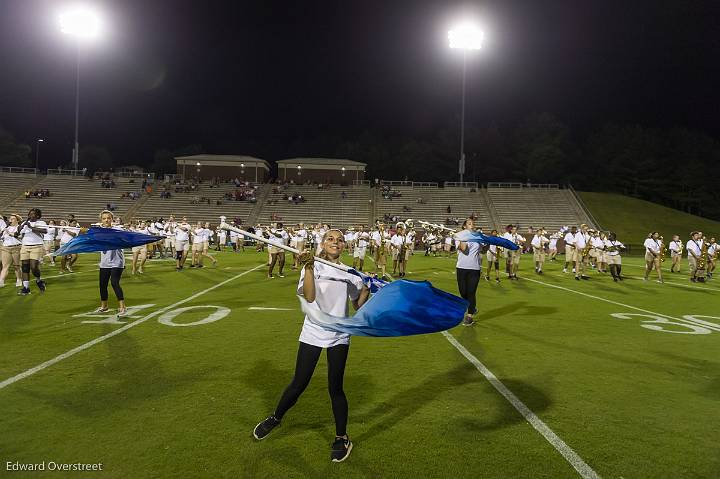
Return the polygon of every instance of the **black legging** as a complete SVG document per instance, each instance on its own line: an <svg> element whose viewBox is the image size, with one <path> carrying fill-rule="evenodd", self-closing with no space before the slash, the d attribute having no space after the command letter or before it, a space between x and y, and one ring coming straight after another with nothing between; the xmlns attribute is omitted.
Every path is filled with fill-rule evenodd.
<svg viewBox="0 0 720 479"><path fill-rule="evenodd" d="M124 296L122 288L120 286L120 281L124 268L115 267L113 268L100 268L99 278L100 296L102 301L108 301L108 282L110 282L118 301L124 300Z"/></svg>
<svg viewBox="0 0 720 479"><path fill-rule="evenodd" d="M480 277L480 270L456 268L457 281L460 294L462 298L469 302L468 311L469 314L474 314L477 312L476 305L476 292Z"/></svg>
<svg viewBox="0 0 720 479"><path fill-rule="evenodd" d="M342 344L327 348L328 372L328 388L331 399L336 426L336 436L345 436L348 414L348 403L343 388L344 372L350 345ZM275 411L274 416L280 421L284 415L296 402L309 383L323 348L300 342L297 356L295 373L291 382L284 391Z"/></svg>

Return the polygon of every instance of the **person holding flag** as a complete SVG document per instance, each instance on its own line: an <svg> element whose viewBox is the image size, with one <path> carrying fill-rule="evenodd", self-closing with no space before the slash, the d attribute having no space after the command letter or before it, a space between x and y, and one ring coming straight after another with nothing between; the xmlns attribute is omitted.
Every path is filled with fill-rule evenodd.
<svg viewBox="0 0 720 479"><path fill-rule="evenodd" d="M462 324L469 327L475 323L473 316L477 313L476 302L476 292L480 278L481 272L481 248L479 243L475 242L468 242L456 239L457 260L456 265L456 274L458 287L461 297L468 302L468 307ZM463 222L461 230L474 231L474 222L472 218L468 218Z"/></svg>
<svg viewBox="0 0 720 479"><path fill-rule="evenodd" d="M108 292L108 282L112 287L118 302L118 317L122 317L127 315L127 308L125 302L124 293L120 285L120 281L125 265L123 249L113 249L100 251L99 275L100 305L94 312L97 313L104 313L109 311L108 306L109 293ZM105 210L100 215L100 227L121 230L123 228L113 225L114 216L112 212Z"/></svg>
<svg viewBox="0 0 720 479"><path fill-rule="evenodd" d="M331 461L340 463L350 455L353 445L347 434L348 404L343 388L343 378L349 350L350 335L334 330L312 321L306 315L300 337L294 377L283 393L274 412L254 428L253 435L257 440L265 439L274 428L280 425L285 414L297 401L309 383L323 349L327 349L328 371L328 386L336 428L336 434L331 451ZM298 256L298 261L302 268L297 290L306 302L317 305L322 312L340 317L347 315L349 299L355 309L359 309L369 298L369 291L360 277L315 261L311 252L304 252ZM343 232L331 228L323 236L319 244L320 258L338 264L345 245Z"/></svg>

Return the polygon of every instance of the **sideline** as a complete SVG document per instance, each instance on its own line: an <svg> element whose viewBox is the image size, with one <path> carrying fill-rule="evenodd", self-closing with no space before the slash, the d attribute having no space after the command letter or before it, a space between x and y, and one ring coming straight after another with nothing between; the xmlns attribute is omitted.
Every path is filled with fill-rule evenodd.
<svg viewBox="0 0 720 479"><path fill-rule="evenodd" d="M53 365L78 353L115 336L154 317L205 294L266 265L262 264L243 272L203 290L175 303L153 312L131 323L129 323L111 332L92 340L38 365L14 376L0 382L0 390L18 381L28 377Z"/></svg>

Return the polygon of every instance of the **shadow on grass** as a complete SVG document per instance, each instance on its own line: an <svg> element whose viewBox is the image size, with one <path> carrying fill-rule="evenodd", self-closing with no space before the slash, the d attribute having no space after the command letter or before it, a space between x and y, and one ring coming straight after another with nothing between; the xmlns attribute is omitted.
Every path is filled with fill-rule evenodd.
<svg viewBox="0 0 720 479"><path fill-rule="evenodd" d="M5 333L12 333L20 330L24 330L27 325L32 321L33 311L33 307L38 300L39 294L32 294L28 297L19 296L15 294L14 295L2 300L2 312L0 312L0 334Z"/></svg>
<svg viewBox="0 0 720 479"><path fill-rule="evenodd" d="M164 369L160 362L144 352L129 334L119 334L104 342L108 350L106 359L95 363L92 367L92 374L80 384L70 379L49 389L35 390L31 387L21 390L22 394L41 401L79 417L93 417L124 409L135 408L143 402L167 395L171 392L202 380L207 377L209 371L201 370L171 374ZM103 329L103 335L114 329L106 325Z"/></svg>

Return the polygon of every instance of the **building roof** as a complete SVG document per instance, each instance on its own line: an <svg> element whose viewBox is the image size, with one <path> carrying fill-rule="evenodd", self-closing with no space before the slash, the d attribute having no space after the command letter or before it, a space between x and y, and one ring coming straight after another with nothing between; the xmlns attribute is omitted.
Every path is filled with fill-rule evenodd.
<svg viewBox="0 0 720 479"><path fill-rule="evenodd" d="M277 165L286 165L290 164L295 165L327 165L348 166L363 167L367 166L366 163L359 162L347 159L323 158L291 158L277 161Z"/></svg>
<svg viewBox="0 0 720 479"><path fill-rule="evenodd" d="M224 155L202 154L196 155L175 157L174 160L179 160L195 162L207 162L214 163L219 162L240 164L241 163L250 163L252 162L264 164L265 168L269 170L270 164L265 160L250 156L240 155Z"/></svg>

